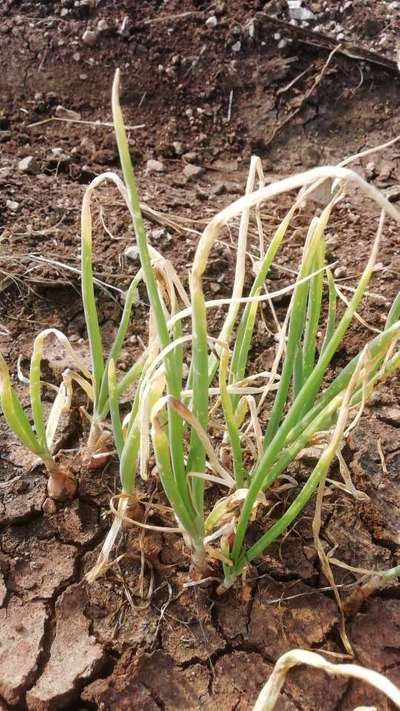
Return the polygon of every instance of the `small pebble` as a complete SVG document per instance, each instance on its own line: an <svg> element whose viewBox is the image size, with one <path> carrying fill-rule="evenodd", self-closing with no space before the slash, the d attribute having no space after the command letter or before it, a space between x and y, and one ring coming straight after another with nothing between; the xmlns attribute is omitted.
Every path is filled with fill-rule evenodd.
<svg viewBox="0 0 400 711"><path fill-rule="evenodd" d="M315 14L306 8L302 7L302 0L288 0L289 10L289 16L291 20L305 21L315 19Z"/></svg>
<svg viewBox="0 0 400 711"><path fill-rule="evenodd" d="M32 174L37 174L40 170L37 160L32 156L27 156L18 162L18 170L23 173Z"/></svg>
<svg viewBox="0 0 400 711"><path fill-rule="evenodd" d="M373 178L376 174L376 165L374 161L369 161L366 165L366 174L368 178Z"/></svg>
<svg viewBox="0 0 400 711"><path fill-rule="evenodd" d="M184 167L183 172L184 176L189 180L195 179L201 177L204 173L205 171L203 167L195 165L189 163Z"/></svg>
<svg viewBox="0 0 400 711"><path fill-rule="evenodd" d="M173 144L174 151L177 156L182 156L185 152L186 149L184 143L180 141L174 141Z"/></svg>
<svg viewBox="0 0 400 711"><path fill-rule="evenodd" d="M205 24L208 28L212 29L216 27L218 23L218 21L215 15L211 15L213 16L208 17Z"/></svg>
<svg viewBox="0 0 400 711"><path fill-rule="evenodd" d="M7 200L6 203L6 207L10 210L14 212L18 210L19 206L19 203L12 200Z"/></svg>
<svg viewBox="0 0 400 711"><path fill-rule="evenodd" d="M160 161L152 159L151 159L147 161L146 168L146 173L154 174L155 173L163 173L165 172L165 168L164 164Z"/></svg>
<svg viewBox="0 0 400 711"><path fill-rule="evenodd" d="M134 261L138 260L139 258L139 254L138 247L134 245L131 245L126 248L124 252L125 257Z"/></svg>
<svg viewBox="0 0 400 711"><path fill-rule="evenodd" d="M57 509L57 505L55 501L51 498L46 498L42 506L42 509L44 513L48 514L52 514L56 513Z"/></svg>
<svg viewBox="0 0 400 711"><path fill-rule="evenodd" d="M338 266L334 271L334 276L337 278L343 278L347 276L347 268L344 266Z"/></svg>
<svg viewBox="0 0 400 711"><path fill-rule="evenodd" d="M98 32L104 32L108 31L109 27L107 21L103 18L99 20L96 27Z"/></svg>
<svg viewBox="0 0 400 711"><path fill-rule="evenodd" d="M96 44L98 37L98 33L92 30L86 30L82 36L82 40L85 44L89 46L93 46Z"/></svg>
<svg viewBox="0 0 400 711"><path fill-rule="evenodd" d="M156 228L151 230L151 238L155 240L159 240L168 236L168 234L167 230L163 227L159 228Z"/></svg>

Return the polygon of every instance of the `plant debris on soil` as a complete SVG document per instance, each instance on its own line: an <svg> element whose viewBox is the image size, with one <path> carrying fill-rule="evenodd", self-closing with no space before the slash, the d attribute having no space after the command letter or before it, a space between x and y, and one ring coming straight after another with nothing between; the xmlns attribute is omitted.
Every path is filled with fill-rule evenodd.
<svg viewBox="0 0 400 711"><path fill-rule="evenodd" d="M303 3L182 0L132 2L107 0L2 0L0 14L0 348L15 373L19 356L25 373L35 334L47 325L62 329L83 355L87 352L85 324L79 292L79 216L84 186L99 172L119 166L108 98L115 67L123 73L123 107L131 128L128 132L150 239L186 276L201 229L219 208L243 193L250 155L260 154L268 181L323 163L331 163L400 135L397 53L400 2L354 0L338 3L309 0ZM0 707L33 710L74 709L191 711L196 709L248 711L279 655L295 646L318 650L340 658L339 614L334 597L320 569L311 533L312 504L279 543L271 546L238 587L218 598L213 581L192 586L190 567L179 536L125 529L118 552L123 557L90 586L84 578L94 563L110 522L109 500L118 490L118 468L113 462L102 471L82 473L79 500L60 504L47 499L45 474L14 440L0 418ZM400 563L400 386L394 379L375 394L343 454L357 488L366 495L357 501L331 486L325 498L321 539L325 548L350 567L384 570ZM140 263L123 205L114 189L101 190L95 222L95 269L105 345L112 340L124 290ZM356 660L400 683L400 603L395 582L345 620ZM279 711L348 711L361 704L390 710L387 699L360 684L302 668L291 671L278 707ZM363 267L376 226L373 208L355 196L340 203L327 236L328 259L336 262L342 289L351 288ZM387 224L380 261L360 314L372 329L382 328L388 303L399 290L400 239L392 224ZM400 199L400 147L394 146L357 164L355 168L394 200ZM228 233L205 276L206 292L223 296L233 275L232 249ZM272 273L277 289L290 283L302 241L293 236ZM140 343L146 304L139 302L118 367L126 370ZM274 339L261 322L250 356L268 368ZM354 327L332 365L339 367L363 346L364 329ZM74 449L86 424L72 417L63 423L59 449ZM343 599L354 590L360 577L345 568L332 568ZM64 366L56 349L48 348L46 380L55 383ZM262 219L267 237L285 210L285 202L269 206ZM297 466L300 478L309 465L304 460ZM21 383L18 390L28 407L27 393ZM326 66L330 50L341 46Z"/></svg>

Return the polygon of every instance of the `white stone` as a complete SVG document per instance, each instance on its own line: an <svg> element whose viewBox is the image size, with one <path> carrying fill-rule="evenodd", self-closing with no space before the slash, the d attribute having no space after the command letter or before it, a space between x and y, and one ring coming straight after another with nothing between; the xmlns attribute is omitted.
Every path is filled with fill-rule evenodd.
<svg viewBox="0 0 400 711"><path fill-rule="evenodd" d="M108 30L109 28L107 21L103 18L99 20L96 27L98 32L104 32Z"/></svg>
<svg viewBox="0 0 400 711"><path fill-rule="evenodd" d="M126 248L124 252L125 257L134 261L138 260L139 256L139 254L138 247L135 245L131 245Z"/></svg>
<svg viewBox="0 0 400 711"><path fill-rule="evenodd" d="M96 44L98 37L98 33L92 30L86 30L82 36L82 41L89 46L93 46Z"/></svg>
<svg viewBox="0 0 400 711"><path fill-rule="evenodd" d="M201 177L201 175L203 175L205 171L203 167L195 165L189 163L189 164L185 165L183 172L184 176L189 180Z"/></svg>
<svg viewBox="0 0 400 711"><path fill-rule="evenodd" d="M36 160L33 156L27 156L18 162L18 170L23 173L34 174L39 173L39 168L38 164Z"/></svg>
<svg viewBox="0 0 400 711"><path fill-rule="evenodd" d="M302 7L302 0L288 0L289 16L291 20L296 20L305 21L314 19L316 15L306 8Z"/></svg>
<svg viewBox="0 0 400 711"><path fill-rule="evenodd" d="M206 24L207 27L211 29L215 28L218 24L218 21L215 15L211 15L213 16L208 17L205 24Z"/></svg>
<svg viewBox="0 0 400 711"><path fill-rule="evenodd" d="M344 266L338 266L334 271L334 276L337 278L343 278L347 276L347 268Z"/></svg>
<svg viewBox="0 0 400 711"><path fill-rule="evenodd" d="M179 156L183 155L185 152L185 146L183 142L179 141L175 141L174 143L173 141L173 147L176 155Z"/></svg>
<svg viewBox="0 0 400 711"><path fill-rule="evenodd" d="M147 161L146 168L146 172L149 173L163 173L165 172L165 168L164 164L160 161L152 159L151 159Z"/></svg>

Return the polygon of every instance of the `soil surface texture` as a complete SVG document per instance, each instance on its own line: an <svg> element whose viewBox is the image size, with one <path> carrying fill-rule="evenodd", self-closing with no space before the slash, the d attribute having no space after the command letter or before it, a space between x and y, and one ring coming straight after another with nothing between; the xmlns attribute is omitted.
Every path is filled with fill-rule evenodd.
<svg viewBox="0 0 400 711"><path fill-rule="evenodd" d="M87 337L80 295L80 206L86 184L103 170L120 170L111 121L110 92L115 68L122 70L121 99L151 244L173 261L185 284L201 229L216 212L243 194L251 154L260 155L268 182L321 164L329 164L400 135L400 91L397 42L400 38L400 2L307 0L296 12L285 0L141 0L0 0L0 348L13 373L27 374L34 336L45 327L59 327L86 358ZM0 708L24 710L250 711L278 656L295 647L326 651L332 660L344 660L339 609L321 569L312 538L313 501L290 531L249 569L245 580L220 597L215 580L194 586L191 564L179 536L126 528L114 553L122 558L92 584L86 582L111 522L110 497L119 491L117 462L95 471L77 470L80 497L62 505L47 498L45 473L9 432L0 415ZM394 378L376 392L342 452L359 498L330 485L324 500L321 538L324 549L349 567L384 570L400 563L400 383ZM347 608L346 628L356 662L382 672L400 685L400 594L396 582L365 600L353 601L361 575L333 566L336 583ZM98 300L104 344L110 345L121 312L122 294L139 265L128 214L117 191L108 185L97 192L94 222L94 272L99 281ZM378 219L376 208L352 191L337 207L328 231L328 255L344 294L348 297L368 258ZM375 706L382 711L392 708L386 698L361 684L301 668L291 671L277 707L278 711L349 711L358 706ZM333 368L342 367L384 323L388 307L399 289L400 241L397 226L387 220L378 263L359 317L334 359ZM400 145L355 163L356 170L397 202L400 198ZM229 296L235 267L229 232L213 251L204 280L207 297ZM271 275L271 289L291 284L304 241L304 221L300 218ZM141 291L118 368L126 371L146 334L148 312L146 294ZM251 351L252 363L269 369L274 352L273 321L266 308ZM76 411L62 421L57 448L74 451L87 427ZM68 362L51 339L46 347L44 381L56 384ZM264 232L267 240L291 201L287 197L262 209ZM152 475L145 489L154 502L166 503ZM313 463L302 459L291 473L303 481ZM15 377L16 387L29 413L28 387ZM171 525L171 517L149 512L154 524ZM276 516L286 499L271 493ZM288 299L276 302L277 317L284 315ZM218 332L223 314L215 312L212 327ZM302 217L312 218L317 206L311 202ZM329 478L341 480L335 466ZM49 407L53 390L45 386ZM252 280L250 259L246 289ZM254 225L249 232L257 247Z"/></svg>

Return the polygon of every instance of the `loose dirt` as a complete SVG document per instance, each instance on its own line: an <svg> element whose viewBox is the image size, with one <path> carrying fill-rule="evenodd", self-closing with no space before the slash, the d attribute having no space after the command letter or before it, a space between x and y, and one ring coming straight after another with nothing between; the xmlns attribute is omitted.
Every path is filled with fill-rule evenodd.
<svg viewBox="0 0 400 711"><path fill-rule="evenodd" d="M342 3L304 2L312 18L292 24L285 2L120 1L44 1L2 0L0 16L0 348L15 372L18 356L25 373L35 333L48 325L59 327L84 354L88 353L79 286L79 210L84 187L95 174L120 167L110 122L110 88L115 67L122 71L122 105L129 126L129 139L144 204L158 213L145 213L151 243L172 259L179 272L186 278L202 226L219 209L243 193L250 156L260 154L268 181L322 163L331 163L400 134L397 54L399 3L356 1ZM312 504L294 527L249 570L246 581L219 598L214 585L185 587L193 578L180 537L125 530L117 552L125 556L92 586L85 582L110 523L109 499L119 489L116 462L97 472L80 471L80 498L71 503L55 505L47 499L44 473L10 435L0 419L0 707L22 709L102 709L248 711L279 654L299 645L341 656L338 608L321 572L311 538ZM394 380L377 392L344 452L356 488L366 496L357 500L332 487L324 502L322 542L349 566L378 569L399 564L400 444L399 382ZM98 292L104 343L110 344L121 307L121 293L138 267L129 221L118 194L110 187L100 189L95 214L95 273L108 286ZM364 603L345 623L357 661L386 674L399 684L400 610L396 584ZM359 684L300 669L291 672L277 708L281 711L348 711L361 704L389 710L386 699ZM353 194L338 207L328 234L328 258L342 269L339 281L347 295L365 263L376 227L376 210ZM382 327L389 302L399 290L400 246L397 229L388 221L370 295L359 313L373 329ZM355 168L395 200L400 197L400 151L395 147L358 164ZM228 295L235 263L229 234L225 234L204 277L208 295ZM271 274L272 289L289 284L304 240L304 218L299 218L294 235ZM126 370L146 329L146 296L142 291L119 369ZM266 329L261 322L250 356L255 363L270 366L274 344L271 317L265 309ZM340 368L364 343L369 332L358 323L347 337L332 366ZM87 424L75 416L64 422L58 448L74 449ZM49 342L45 379L55 383L66 362ZM263 222L267 240L288 202L264 207ZM343 598L350 594L358 577L341 568L333 568ZM310 470L311 462L302 461L295 473L301 480ZM341 46L321 75L330 51L339 42ZM17 384L24 406L29 407L25 386ZM287 298L277 303L278 317L284 312ZM212 326L217 332L222 314L216 313ZM316 208L311 203L303 217L311 217ZM250 261L246 284L252 283ZM163 498L154 487L155 502Z"/></svg>

